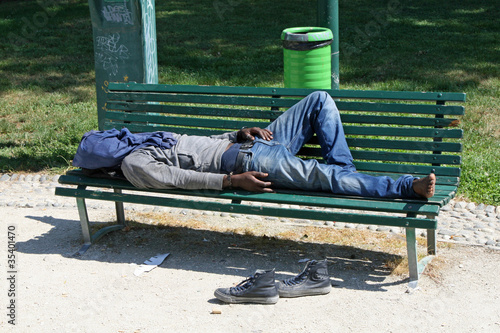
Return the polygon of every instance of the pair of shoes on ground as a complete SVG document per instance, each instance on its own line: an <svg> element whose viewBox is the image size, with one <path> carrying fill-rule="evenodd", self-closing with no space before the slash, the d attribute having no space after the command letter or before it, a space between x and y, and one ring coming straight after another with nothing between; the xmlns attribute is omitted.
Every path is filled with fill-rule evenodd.
<svg viewBox="0 0 500 333"><path fill-rule="evenodd" d="M274 276L274 269L270 270L258 270L251 276L234 287L226 288L217 288L214 294L217 299L227 303L250 303L275 304L280 298L286 298L306 296L328 294L332 288L328 273L326 260L320 261L312 260L307 262L306 266L302 272L294 277L276 282Z"/></svg>

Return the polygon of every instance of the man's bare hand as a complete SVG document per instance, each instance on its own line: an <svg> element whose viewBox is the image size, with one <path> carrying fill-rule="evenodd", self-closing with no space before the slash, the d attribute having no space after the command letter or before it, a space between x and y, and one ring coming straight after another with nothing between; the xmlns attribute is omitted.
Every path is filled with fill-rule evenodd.
<svg viewBox="0 0 500 333"><path fill-rule="evenodd" d="M275 192L270 188L272 184L271 182L262 181L260 178L266 178L269 174L255 171L250 171L240 174L236 174L231 177L233 187L237 187L248 191L255 192L268 193Z"/></svg>
<svg viewBox="0 0 500 333"><path fill-rule="evenodd" d="M238 133L238 137L241 141L245 141L249 140L251 141L255 140L255 136L259 137L264 140L269 141L273 139L272 132L266 129L262 129L258 127L253 127L251 128L247 128L241 129Z"/></svg>

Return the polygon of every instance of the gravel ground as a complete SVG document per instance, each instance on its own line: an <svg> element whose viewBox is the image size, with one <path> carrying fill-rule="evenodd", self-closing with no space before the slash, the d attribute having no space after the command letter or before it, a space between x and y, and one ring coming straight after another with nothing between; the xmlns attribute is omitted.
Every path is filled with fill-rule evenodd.
<svg viewBox="0 0 500 333"><path fill-rule="evenodd" d="M58 177L0 175L0 259L0 307L5 312L0 317L0 331L25 332L176 332L200 331L211 332L426 332L500 332L500 261L498 208L458 202L450 204L440 218L439 240L450 244L439 249L439 254L421 278L418 290L408 290L406 278L393 275L385 264L394 254L346 246L298 242L185 228L137 228L130 231L110 234L93 246L81 257L72 256L81 246L81 233L74 199L53 196ZM223 304L213 297L215 288L230 286L241 281L257 269L276 268L276 279L294 276L305 264L297 262L305 257L328 260L333 289L329 295L280 300L276 305L241 304L233 305ZM258 220L228 214L221 216L197 214L197 219L216 219L240 226L273 225L278 228L299 228L315 225L315 221L285 221L262 218ZM112 204L90 201L89 217L96 222L112 220ZM133 274L137 266L154 255L167 252L171 255L156 269L138 276ZM8 231L13 227L15 232L15 273L8 273ZM16 326L9 324L9 307L14 301ZM334 224L321 224L325 228L357 228L357 225ZM194 212L173 209L171 216L188 217ZM129 209L141 212L155 210L151 207L130 205ZM400 229L387 229L373 232L398 236ZM9 279L14 274L14 287L15 295L8 295L12 286ZM376 227L364 226L368 233Z"/></svg>

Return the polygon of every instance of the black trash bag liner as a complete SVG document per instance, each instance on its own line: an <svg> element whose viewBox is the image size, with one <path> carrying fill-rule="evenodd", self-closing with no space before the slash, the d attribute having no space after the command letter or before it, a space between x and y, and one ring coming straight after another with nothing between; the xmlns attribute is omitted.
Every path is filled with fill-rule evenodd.
<svg viewBox="0 0 500 333"><path fill-rule="evenodd" d="M331 40L321 41L308 42L300 41L294 41L284 40L283 43L283 47L286 49L298 51L304 51L311 50L327 46L333 43L333 39L329 39Z"/></svg>

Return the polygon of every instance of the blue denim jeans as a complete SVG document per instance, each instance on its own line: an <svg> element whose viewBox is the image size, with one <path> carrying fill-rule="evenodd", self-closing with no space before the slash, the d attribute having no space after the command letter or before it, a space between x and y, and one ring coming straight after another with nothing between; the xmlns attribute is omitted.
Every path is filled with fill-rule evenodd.
<svg viewBox="0 0 500 333"><path fill-rule="evenodd" d="M346 142L339 112L332 98L325 92L314 92L285 112L266 128L273 132L273 140L267 141L257 138L254 145L248 152L248 157L244 162L244 171L256 171L268 173L266 180L272 182L274 188L281 188L331 192L337 194L371 197L394 198L408 198L417 197L411 186L415 178L410 175L405 175L396 180L386 176L376 177L356 172L352 156ZM317 136L325 163L314 160L304 160L295 156L301 147L308 142L315 132Z"/></svg>

